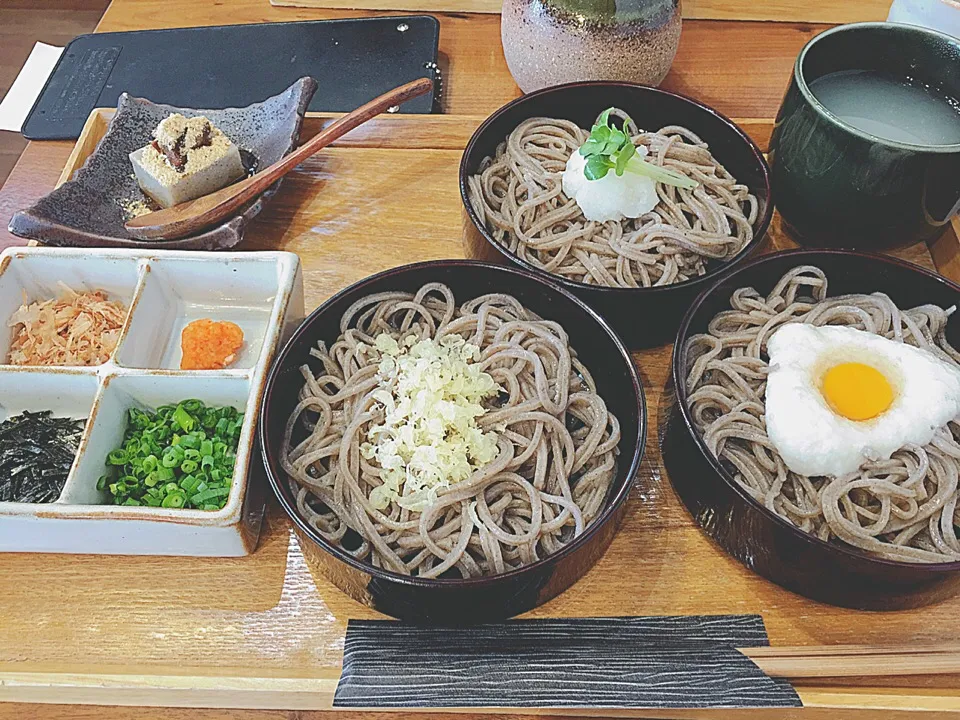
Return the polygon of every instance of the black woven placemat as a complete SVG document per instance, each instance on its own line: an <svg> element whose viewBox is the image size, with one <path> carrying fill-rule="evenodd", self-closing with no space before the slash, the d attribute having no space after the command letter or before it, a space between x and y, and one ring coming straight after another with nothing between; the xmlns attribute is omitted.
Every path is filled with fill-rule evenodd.
<svg viewBox="0 0 960 720"><path fill-rule="evenodd" d="M312 76L320 83L308 110L346 113L389 89L418 78L436 76L439 21L428 15L269 23L86 34L69 42L21 130L28 139L77 139L92 108L116 106L121 92L177 107L211 109L246 106L275 95L303 76ZM438 109L434 93L404 103L403 113L427 113Z"/></svg>
<svg viewBox="0 0 960 720"><path fill-rule="evenodd" d="M343 670L333 704L339 707L528 707L685 708L801 707L799 698L789 682L767 676L736 648L769 645L762 618L754 615L556 619L517 621L460 628L420 627L392 621L350 621L346 635Z"/></svg>

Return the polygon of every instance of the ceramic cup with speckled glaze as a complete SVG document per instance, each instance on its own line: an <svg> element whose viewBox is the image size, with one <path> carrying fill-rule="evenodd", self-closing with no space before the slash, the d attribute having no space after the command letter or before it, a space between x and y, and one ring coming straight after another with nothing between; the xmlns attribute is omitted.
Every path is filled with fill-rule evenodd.
<svg viewBox="0 0 960 720"><path fill-rule="evenodd" d="M504 53L510 71L521 90L527 92L564 83L593 80L612 80L658 85L667 74L677 51L681 30L681 0L504 0L501 19L501 34Z"/></svg>

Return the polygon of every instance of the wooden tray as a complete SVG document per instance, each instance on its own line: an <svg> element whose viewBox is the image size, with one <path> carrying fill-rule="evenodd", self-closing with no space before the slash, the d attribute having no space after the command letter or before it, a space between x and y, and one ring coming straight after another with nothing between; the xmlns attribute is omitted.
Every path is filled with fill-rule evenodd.
<svg viewBox="0 0 960 720"><path fill-rule="evenodd" d="M289 523L277 507L270 508L257 552L246 558L212 559L37 555L0 555L0 572L5 580L0 627L0 701L236 708L329 709L340 670L344 629L348 619L378 617L308 570ZM308 310L348 284L380 270L413 261L460 256L461 213L456 174L462 149L481 118L462 116L397 116L378 118L298 168L249 229L242 249L267 248L298 252L302 261ZM761 613L773 645L902 644L960 643L960 596L926 609L885 614L857 612L815 603L783 590L748 571L702 535L676 497L655 450L656 412L651 412L647 456L642 469L646 492L632 497L622 529L599 564L571 590L531 613L530 617ZM960 718L960 675L886 679L854 678L797 683L805 708L787 717L906 720L921 712L937 718ZM921 244L896 253L960 280L957 224L930 249ZM548 711L552 714L679 718L784 718L777 711ZM670 347L637 353L650 408L657 408L667 378ZM98 110L90 119L64 177L83 161L105 129L111 112ZM771 122L746 120L740 123L762 146L769 140ZM792 246L775 221L768 237L767 250ZM313 133L332 116L309 117L304 133ZM515 708L488 708L482 712L521 713Z"/></svg>
<svg viewBox="0 0 960 720"><path fill-rule="evenodd" d="M834 24L864 21L881 21L886 19L891 0L683 0L683 19L797 22ZM274 6L345 9L445 12L500 13L503 0L270 0Z"/></svg>

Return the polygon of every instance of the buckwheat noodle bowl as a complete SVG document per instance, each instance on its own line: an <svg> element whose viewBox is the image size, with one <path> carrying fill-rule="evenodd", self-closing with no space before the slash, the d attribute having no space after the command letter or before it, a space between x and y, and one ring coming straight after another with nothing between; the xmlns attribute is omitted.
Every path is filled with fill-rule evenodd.
<svg viewBox="0 0 960 720"><path fill-rule="evenodd" d="M772 217L768 166L760 150L738 126L713 110L693 100L655 88L616 82L587 82L559 86L527 94L498 110L476 131L466 149L460 166L460 188L465 217L463 244L468 257L509 264L537 273L569 290L600 312L631 348L652 347L670 341L688 304L719 272L743 261L760 244ZM656 184L631 195L623 184L618 219L588 220L584 207L600 190L584 180L577 187L576 159L581 161L585 178L589 159L580 151L590 145L599 116L610 107L609 127L630 137L609 160L619 159L628 142L633 149L620 177L629 178L632 188L640 176L654 178ZM598 182L609 182L617 173L614 165ZM664 175L682 178L683 186L670 183ZM607 217L590 211L591 218Z"/></svg>
<svg viewBox="0 0 960 720"><path fill-rule="evenodd" d="M506 616L555 594L585 571L611 539L642 450L642 396L626 351L596 316L571 297L524 274L468 261L444 261L397 268L351 287L313 313L279 359L262 419L271 480L290 516L321 548L389 588L385 598L358 597L357 589L330 577L357 598L398 617L419 617L437 602L430 593L414 602L399 597L429 589L491 588L485 608L482 590L470 600L477 617ZM573 574L558 588L531 586L530 577L547 577L572 562ZM462 607L432 609L431 615L462 617ZM498 590L517 581L526 592Z"/></svg>
<svg viewBox="0 0 960 720"><path fill-rule="evenodd" d="M328 348L322 340L314 353L324 367L317 373L302 365L305 382L286 427L281 461L296 487L298 511L330 542L341 542L351 529L362 538L353 556L396 572L434 578L455 567L463 578L502 573L537 561L583 533L602 509L615 471L620 430L617 418L608 411L587 368L577 358L561 325L535 316L507 293L490 293L458 305L451 289L442 283L428 283L413 293L383 291L355 302L341 318L342 335ZM377 393L411 379L403 376L384 380L382 368L389 351L379 351L386 337L395 343L460 341L476 348L477 367L496 385L476 426L497 445L462 481L442 487L431 500L404 503L410 496L400 495L383 507L371 498L384 484L384 467L366 452L365 441L394 409L392 397L381 399ZM298 424L310 432L304 440L292 442ZM418 391L412 402L417 403L425 391Z"/></svg>
<svg viewBox="0 0 960 720"><path fill-rule="evenodd" d="M929 424L933 438L927 442L901 442L887 460L873 455L869 445L851 472L799 472L793 456L789 465L781 451L793 451L789 443L823 435L806 416L805 400L825 401L837 411L821 373L844 357L839 346L795 344L799 337L835 338L866 343L852 348L874 347L899 354L921 353L955 377L960 358L954 308L960 298L960 288L941 277L894 259L843 251L792 251L758 259L729 275L695 301L680 327L673 360L679 422L671 423L661 443L665 462L676 490L703 529L749 568L801 594L845 606L875 609L915 607L944 597L960 584L960 515L957 511L960 470L960 429L953 420ZM776 375L798 381L789 395L793 415L785 419L801 432L785 445L779 407L770 408L767 387ZM838 462L840 441L807 443L817 463ZM790 330L792 356L782 355L783 341L770 356L771 342L783 328ZM802 358L813 373L806 378L791 366L794 357ZM907 418L905 407L898 398L886 415ZM910 386L897 382L894 395L909 400ZM874 432L884 420L882 415L857 431ZM882 356L856 358L883 369ZM923 405L941 405L940 398L922 400ZM839 419L838 433L851 424Z"/></svg>
<svg viewBox="0 0 960 720"><path fill-rule="evenodd" d="M931 442L924 446L906 445L889 459L866 462L858 471L836 477L808 477L789 470L772 444L764 426L764 387L769 367L764 358L767 339L781 327L792 322L855 328L929 351L955 366L960 366L960 354L945 338L946 323L951 311L932 304L903 310L883 293L830 296L827 274L815 265L799 265L785 273L765 297L750 288L738 289L731 300L731 309L714 317L707 332L688 339L688 356L693 363L685 380L693 415L708 447L734 470L736 480L768 509L824 541L836 540L892 560L920 562L960 561L960 543L955 526L960 523L957 505L960 474L960 427L953 420L939 429Z"/></svg>
<svg viewBox="0 0 960 720"><path fill-rule="evenodd" d="M591 133L568 120L538 116L524 121L497 147L495 155L483 159L477 173L468 177L469 197L473 208L497 242L522 259L543 270L582 284L629 288L660 286L686 281L706 274L708 260L722 261L734 257L751 242L759 215L759 202L747 186L738 182L710 151L708 144L692 130L677 124L643 132L626 112L617 109L614 113L634 146L646 149L649 161L698 182L698 187L690 189L656 183L657 206L635 219L599 222L587 220L576 201L566 196L561 179L569 158L585 143Z"/></svg>

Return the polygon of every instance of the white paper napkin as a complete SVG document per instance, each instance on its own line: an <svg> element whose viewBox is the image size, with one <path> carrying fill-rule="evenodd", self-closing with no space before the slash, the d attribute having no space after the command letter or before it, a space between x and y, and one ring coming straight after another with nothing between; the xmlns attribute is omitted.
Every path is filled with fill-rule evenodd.
<svg viewBox="0 0 960 720"><path fill-rule="evenodd" d="M58 47L38 42L35 45L15 81L0 104L0 130L19 132L42 89L63 51L63 47Z"/></svg>

